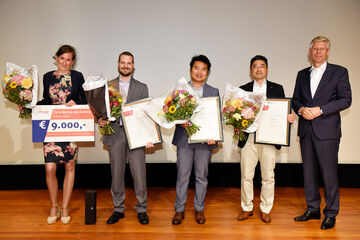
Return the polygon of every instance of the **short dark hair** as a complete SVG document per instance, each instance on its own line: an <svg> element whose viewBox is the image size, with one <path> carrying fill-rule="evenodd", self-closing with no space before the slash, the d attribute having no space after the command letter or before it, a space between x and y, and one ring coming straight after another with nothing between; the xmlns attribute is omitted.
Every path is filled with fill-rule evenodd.
<svg viewBox="0 0 360 240"><path fill-rule="evenodd" d="M192 57L190 64L190 70L191 70L195 62L198 61L202 62L206 64L208 68L208 72L210 72L211 67L211 63L209 59L204 55L196 55Z"/></svg>
<svg viewBox="0 0 360 240"><path fill-rule="evenodd" d="M62 45L57 51L54 57L52 58L55 59L61 55L65 53L72 53L72 59L75 63L76 59L76 52L75 48L70 45Z"/></svg>
<svg viewBox="0 0 360 240"><path fill-rule="evenodd" d="M132 58L132 63L134 63L134 58L133 54L128 51L126 51L122 52L119 56L118 61L119 63L120 61L121 56L125 55L126 56L131 56Z"/></svg>
<svg viewBox="0 0 360 240"><path fill-rule="evenodd" d="M261 60L265 62L267 68L268 66L268 62L267 58L261 55L257 55L251 59L250 64L250 68L251 68L254 61Z"/></svg>

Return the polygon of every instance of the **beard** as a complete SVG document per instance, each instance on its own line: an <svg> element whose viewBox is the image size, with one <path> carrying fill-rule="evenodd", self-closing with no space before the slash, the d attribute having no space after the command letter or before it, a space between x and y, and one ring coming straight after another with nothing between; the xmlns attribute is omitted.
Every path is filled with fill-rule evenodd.
<svg viewBox="0 0 360 240"><path fill-rule="evenodd" d="M133 73L134 69L126 68L119 68L118 70L120 74L121 75L125 77L127 77L131 75ZM126 72L124 71L125 69L126 71Z"/></svg>

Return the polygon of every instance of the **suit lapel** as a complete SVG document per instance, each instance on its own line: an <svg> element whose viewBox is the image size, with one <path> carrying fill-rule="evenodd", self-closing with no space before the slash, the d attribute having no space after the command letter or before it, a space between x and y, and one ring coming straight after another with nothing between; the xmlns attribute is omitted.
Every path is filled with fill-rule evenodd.
<svg viewBox="0 0 360 240"><path fill-rule="evenodd" d="M253 92L254 85L254 81L252 81L252 83L250 85L249 91L252 92Z"/></svg>
<svg viewBox="0 0 360 240"><path fill-rule="evenodd" d="M309 72L308 70L305 74L305 84L306 92L310 98L311 100L312 98L312 97L310 85L310 75L311 73L309 68Z"/></svg>
<svg viewBox="0 0 360 240"><path fill-rule="evenodd" d="M273 90L273 87L271 83L267 80L266 81L266 85L267 87L266 92L266 96L268 99Z"/></svg>
<svg viewBox="0 0 360 240"><path fill-rule="evenodd" d="M132 78L131 78L128 92L126 102L127 103L132 101L132 98L134 94L134 92L136 88L136 83L134 79Z"/></svg>
<svg viewBox="0 0 360 240"><path fill-rule="evenodd" d="M117 90L120 91L119 84L119 78L116 78L108 82L108 86L111 86Z"/></svg>
<svg viewBox="0 0 360 240"><path fill-rule="evenodd" d="M209 95L209 89L207 84L205 82L203 89L203 97L208 97Z"/></svg>

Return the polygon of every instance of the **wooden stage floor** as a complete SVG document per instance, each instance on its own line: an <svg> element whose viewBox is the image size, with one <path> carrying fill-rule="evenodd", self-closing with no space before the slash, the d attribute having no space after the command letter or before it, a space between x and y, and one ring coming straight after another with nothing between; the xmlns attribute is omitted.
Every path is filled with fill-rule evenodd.
<svg viewBox="0 0 360 240"><path fill-rule="evenodd" d="M108 189L97 189L97 225L84 225L84 189L74 190L70 206L70 212L72 219L69 225L62 225L60 221L52 225L47 225L46 221L50 205L46 190L0 191L0 239L122 239L126 240L137 239L165 240L178 239L277 239L360 239L360 188L340 188L340 201L341 205L335 229L325 230L320 229L321 220L312 220L302 223L294 222L293 217L302 214L305 208L304 192L303 188L276 188L275 204L272 213L272 222L268 224L262 222L259 217L259 189L255 189L254 210L254 215L247 220L239 222L236 218L240 210L240 188L209 188L207 192L205 213L207 220L204 225L197 224L194 220L193 199L194 193L193 188L189 190L188 202L186 208L185 219L181 225L173 226L171 222L174 212L175 188L148 188L148 199L149 203L148 212L151 222L147 225L139 225L134 207L136 202L133 189L129 188L126 192L126 205L125 218L113 225L107 225L106 221L113 211L110 192Z"/></svg>

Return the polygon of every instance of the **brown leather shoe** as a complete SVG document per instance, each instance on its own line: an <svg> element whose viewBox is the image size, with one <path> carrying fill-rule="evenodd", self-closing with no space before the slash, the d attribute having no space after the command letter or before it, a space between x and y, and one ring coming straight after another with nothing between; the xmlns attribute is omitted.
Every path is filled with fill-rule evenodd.
<svg viewBox="0 0 360 240"><path fill-rule="evenodd" d="M261 212L260 215L261 220L266 223L270 223L271 222L271 218L270 213L268 214Z"/></svg>
<svg viewBox="0 0 360 240"><path fill-rule="evenodd" d="M248 219L249 216L253 216L253 211L241 211L241 212L238 217L237 219L239 220L239 221Z"/></svg>
<svg viewBox="0 0 360 240"><path fill-rule="evenodd" d="M196 211L195 209L195 219L198 224L204 224L206 220L204 213L204 211Z"/></svg>
<svg viewBox="0 0 360 240"><path fill-rule="evenodd" d="M176 213L173 218L172 220L172 224L174 225L178 225L182 223L182 219L183 220L185 216L183 215L185 215L184 212L176 212Z"/></svg>

